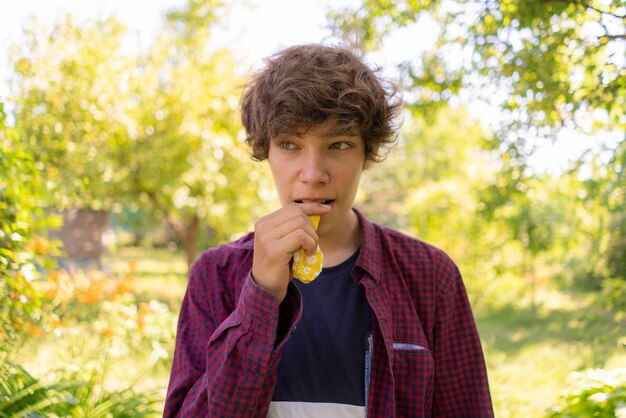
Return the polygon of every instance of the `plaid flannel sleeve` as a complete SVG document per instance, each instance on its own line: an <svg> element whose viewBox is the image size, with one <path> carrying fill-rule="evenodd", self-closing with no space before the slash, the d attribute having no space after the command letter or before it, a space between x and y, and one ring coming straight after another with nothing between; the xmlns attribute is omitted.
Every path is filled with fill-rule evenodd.
<svg viewBox="0 0 626 418"><path fill-rule="evenodd" d="M214 313L223 310L223 299L220 290L206 284L206 269L194 268L180 314L172 369L164 411L164 417L265 417L270 404L281 350L301 315L301 305L300 294L292 283L286 297L279 309L278 301L270 292L259 287L248 273L235 308L220 324L214 320ZM279 332L279 311L281 316L280 328L287 328L286 332Z"/></svg>
<svg viewBox="0 0 626 418"><path fill-rule="evenodd" d="M433 417L493 417L493 412L485 364L481 345L466 291L459 272L455 265L445 263L442 277L448 278L440 294L437 306L439 310L436 322L434 354L435 362L435 382L433 410Z"/></svg>

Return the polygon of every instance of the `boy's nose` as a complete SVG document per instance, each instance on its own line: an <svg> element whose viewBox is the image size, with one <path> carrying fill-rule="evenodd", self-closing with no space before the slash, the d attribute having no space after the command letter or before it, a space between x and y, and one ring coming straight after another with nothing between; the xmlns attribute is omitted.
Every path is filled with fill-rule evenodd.
<svg viewBox="0 0 626 418"><path fill-rule="evenodd" d="M303 156L301 163L299 178L302 182L313 185L323 183L327 183L329 180L329 174L324 164L323 157L314 151Z"/></svg>

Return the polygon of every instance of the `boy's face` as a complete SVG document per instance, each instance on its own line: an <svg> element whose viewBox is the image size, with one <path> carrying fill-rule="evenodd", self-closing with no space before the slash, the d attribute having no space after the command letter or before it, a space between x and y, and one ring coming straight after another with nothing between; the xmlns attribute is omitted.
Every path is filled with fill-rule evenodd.
<svg viewBox="0 0 626 418"><path fill-rule="evenodd" d="M364 143L359 133L336 136L323 135L330 125L326 123L299 135L280 135L270 142L268 160L282 206L305 201L323 202L330 204L332 210L322 216L318 230L320 240L338 238L350 232L349 227L354 224L354 220L349 218L357 216L351 211L365 164L365 156Z"/></svg>

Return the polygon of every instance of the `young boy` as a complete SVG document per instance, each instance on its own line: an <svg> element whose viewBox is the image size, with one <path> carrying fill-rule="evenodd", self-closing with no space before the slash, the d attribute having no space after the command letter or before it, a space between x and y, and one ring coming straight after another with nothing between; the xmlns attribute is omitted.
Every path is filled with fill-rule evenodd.
<svg viewBox="0 0 626 418"><path fill-rule="evenodd" d="M489 417L493 415L483 354L467 297L458 269L442 251L422 242L368 221L353 205L362 172L370 164L380 160L386 146L394 143L399 105L394 94L374 72L349 50L339 47L304 45L285 49L266 60L266 66L252 77L242 98L242 118L255 159L269 161L282 208L256 221L254 232L232 243L206 251L193 267L180 314L175 352L164 416L199 417ZM323 254L322 274L307 285L293 279L294 254L303 249L312 259L319 248ZM315 226L309 215L320 215L319 227Z"/></svg>

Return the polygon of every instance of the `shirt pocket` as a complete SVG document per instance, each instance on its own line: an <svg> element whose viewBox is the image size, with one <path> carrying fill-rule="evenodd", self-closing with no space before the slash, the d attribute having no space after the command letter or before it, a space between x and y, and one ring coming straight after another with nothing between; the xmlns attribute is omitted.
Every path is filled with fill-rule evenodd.
<svg viewBox="0 0 626 418"><path fill-rule="evenodd" d="M407 417L426 417L431 415L434 375L434 362L432 354L428 347L419 343L393 342L394 359L393 367L395 386L396 416Z"/></svg>

